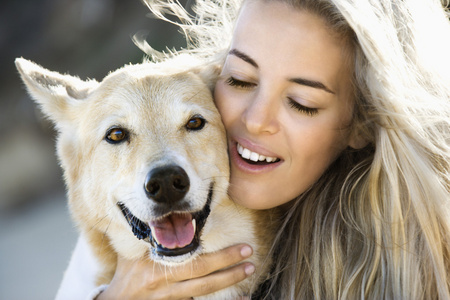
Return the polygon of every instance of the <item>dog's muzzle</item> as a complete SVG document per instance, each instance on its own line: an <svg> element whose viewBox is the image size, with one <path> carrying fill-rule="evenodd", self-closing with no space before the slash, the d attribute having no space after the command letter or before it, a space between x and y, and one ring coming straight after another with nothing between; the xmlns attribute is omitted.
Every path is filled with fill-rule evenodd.
<svg viewBox="0 0 450 300"><path fill-rule="evenodd" d="M134 235L139 239L150 243L155 253L160 256L179 256L195 252L200 244L200 235L203 228L210 213L210 206L212 201L214 182L211 182L205 204L202 210L193 212L188 210L189 205L185 203L184 198L190 186L188 177L185 171L178 166L170 166L166 167L156 168L149 172L144 183L144 188L148 198L153 201L156 205L159 217L149 222L145 222L134 216L124 203L119 202L118 205L131 228Z"/></svg>

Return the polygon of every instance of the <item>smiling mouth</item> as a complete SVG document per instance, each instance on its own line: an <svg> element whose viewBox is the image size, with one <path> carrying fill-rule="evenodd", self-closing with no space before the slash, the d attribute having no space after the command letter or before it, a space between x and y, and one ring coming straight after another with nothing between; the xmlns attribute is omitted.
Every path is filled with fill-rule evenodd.
<svg viewBox="0 0 450 300"><path fill-rule="evenodd" d="M124 216L131 228L133 233L138 239L150 243L155 254L162 256L179 256L195 252L200 244L200 236L203 228L210 213L210 209L213 193L213 183L211 183L207 198L206 204L202 210L195 212L171 212L163 216L149 222L145 222L134 216L124 203L117 203Z"/></svg>
<svg viewBox="0 0 450 300"><path fill-rule="evenodd" d="M238 143L237 144L237 149L238 153L240 156L242 158L247 162L251 164L259 164L263 165L268 164L275 163L280 161L280 159L276 157L266 156L260 154L252 151L246 148L245 148Z"/></svg>

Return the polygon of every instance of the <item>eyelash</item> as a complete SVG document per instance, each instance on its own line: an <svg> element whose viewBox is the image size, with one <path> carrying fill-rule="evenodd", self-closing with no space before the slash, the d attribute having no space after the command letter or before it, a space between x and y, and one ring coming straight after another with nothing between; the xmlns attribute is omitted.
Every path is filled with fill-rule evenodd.
<svg viewBox="0 0 450 300"><path fill-rule="evenodd" d="M297 102L291 99L289 99L289 105L294 109L311 117L317 114L318 113L318 109L316 108L311 108L304 106Z"/></svg>
<svg viewBox="0 0 450 300"><path fill-rule="evenodd" d="M244 89L248 89L253 87L257 85L256 84L249 82L239 80L233 77L229 77L226 81L227 84L231 86Z"/></svg>
<svg viewBox="0 0 450 300"><path fill-rule="evenodd" d="M300 104L297 102L289 98L289 103L290 107L300 112L312 117L318 113L318 109L314 108L310 108ZM248 89L252 88L257 85L256 84L249 82L239 80L233 77L229 77L226 81L226 83L230 86L239 88L244 89Z"/></svg>

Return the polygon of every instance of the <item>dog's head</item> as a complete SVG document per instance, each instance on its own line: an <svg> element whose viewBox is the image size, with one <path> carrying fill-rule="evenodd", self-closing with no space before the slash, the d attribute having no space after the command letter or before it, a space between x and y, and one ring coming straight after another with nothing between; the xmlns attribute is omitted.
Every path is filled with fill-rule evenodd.
<svg viewBox="0 0 450 300"><path fill-rule="evenodd" d="M226 195L229 172L224 128L212 98L211 90L217 76L217 67L187 68L171 62L157 64L149 63L126 66L108 75L102 82L86 81L67 75L52 72L23 59L17 59L16 64L31 95L40 105L42 110L54 123L59 133L57 147L68 190L70 207L74 218L85 231L97 230L106 234L115 250L125 257L134 258L142 256L150 249L153 259L170 263L182 262L201 251L201 233L211 208Z"/></svg>

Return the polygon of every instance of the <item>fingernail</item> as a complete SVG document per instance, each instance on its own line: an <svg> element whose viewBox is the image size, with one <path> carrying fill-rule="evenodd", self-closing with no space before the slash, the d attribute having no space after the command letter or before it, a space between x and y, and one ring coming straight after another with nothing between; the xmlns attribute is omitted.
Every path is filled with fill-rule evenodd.
<svg viewBox="0 0 450 300"><path fill-rule="evenodd" d="M252 248L248 246L243 246L241 249L240 254L241 252L242 257L248 257L252 255Z"/></svg>
<svg viewBox="0 0 450 300"><path fill-rule="evenodd" d="M246 275L250 275L254 273L255 271L255 266L251 264L247 264L249 265L246 265L244 270Z"/></svg>

